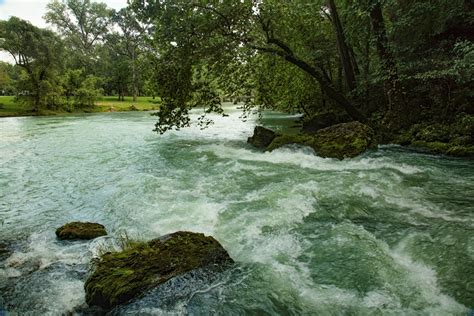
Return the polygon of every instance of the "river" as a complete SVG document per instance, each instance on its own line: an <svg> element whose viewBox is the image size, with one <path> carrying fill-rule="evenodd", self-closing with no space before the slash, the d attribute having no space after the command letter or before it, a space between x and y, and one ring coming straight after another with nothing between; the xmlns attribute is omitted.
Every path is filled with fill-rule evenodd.
<svg viewBox="0 0 474 316"><path fill-rule="evenodd" d="M237 263L232 269L213 277L183 276L129 305L115 309L114 314L169 315L342 315L466 315L474 305L474 161L418 153L394 146L386 146L353 159L341 161L316 157L308 148L287 147L267 154L245 144L259 118L254 117L242 122L236 109L228 109L229 117L215 117L215 124L203 131L197 126L159 135L151 131L156 118L144 112L116 113L60 117L0 118L0 247L6 248L0 254L0 308L12 313L38 315L88 312L83 287L92 259L108 243L125 234L140 239L149 239L180 230L203 232L218 239ZM105 225L110 236L87 242L63 242L55 239L55 228L73 220L98 222ZM295 117L275 113L266 113L262 122L272 127L289 124Z"/></svg>

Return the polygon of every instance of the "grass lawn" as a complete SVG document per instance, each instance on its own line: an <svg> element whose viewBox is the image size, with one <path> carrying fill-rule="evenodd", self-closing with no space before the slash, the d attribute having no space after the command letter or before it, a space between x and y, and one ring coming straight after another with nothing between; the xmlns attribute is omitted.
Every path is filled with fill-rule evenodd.
<svg viewBox="0 0 474 316"><path fill-rule="evenodd" d="M142 111L149 110L153 110L158 108L160 100L160 98L144 97L138 97L136 102L132 102L132 97L125 97L125 101L118 101L118 97L114 96L105 96L96 101L96 107L100 109L98 112L103 112L111 110L120 111L127 111L131 110L132 105L138 110Z"/></svg>
<svg viewBox="0 0 474 316"><path fill-rule="evenodd" d="M160 98L144 97L138 97L136 102L132 102L132 97L125 97L125 101L118 101L118 97L114 96L105 96L96 101L95 107L91 109L81 109L74 112L75 113L107 112L112 111L128 111L137 110L139 111L154 110L159 107ZM21 116L28 116L33 114L20 103L16 103L13 96L0 96L0 117ZM62 110L55 111L46 110L41 111L40 115L64 115L69 113Z"/></svg>
<svg viewBox="0 0 474 316"><path fill-rule="evenodd" d="M0 117L15 116L27 115L26 114L26 109L24 109L22 105L14 102L14 97L12 96L0 96Z"/></svg>

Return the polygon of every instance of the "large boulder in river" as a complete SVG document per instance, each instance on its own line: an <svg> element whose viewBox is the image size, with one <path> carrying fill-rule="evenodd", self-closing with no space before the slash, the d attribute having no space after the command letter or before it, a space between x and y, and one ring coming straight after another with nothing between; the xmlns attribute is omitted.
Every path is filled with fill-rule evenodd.
<svg viewBox="0 0 474 316"><path fill-rule="evenodd" d="M313 135L300 134L296 135L285 135L277 136L267 148L270 151L288 144L298 144L312 147L318 156L341 159L355 157L362 153L368 149L376 146L376 142L373 130L368 126L356 121L347 123L343 123L319 130Z"/></svg>
<svg viewBox="0 0 474 316"><path fill-rule="evenodd" d="M85 283L86 301L90 306L99 306L105 309L110 309L117 305L124 303L167 281L172 278L199 268L209 268L221 270L229 266L233 261L223 247L213 238L200 233L186 232L178 232L147 242L134 243L126 249L120 252L107 253L100 258L93 273Z"/></svg>
<svg viewBox="0 0 474 316"><path fill-rule="evenodd" d="M275 132L269 129L265 128L261 126L256 126L254 130L254 132L253 136L248 138L247 142L258 148L265 148L269 145L270 145L277 135Z"/></svg>
<svg viewBox="0 0 474 316"><path fill-rule="evenodd" d="M107 233L104 226L100 224L96 223L84 222L72 222L62 226L56 230L56 235L59 239L66 240L88 240L96 238L102 236L107 235Z"/></svg>

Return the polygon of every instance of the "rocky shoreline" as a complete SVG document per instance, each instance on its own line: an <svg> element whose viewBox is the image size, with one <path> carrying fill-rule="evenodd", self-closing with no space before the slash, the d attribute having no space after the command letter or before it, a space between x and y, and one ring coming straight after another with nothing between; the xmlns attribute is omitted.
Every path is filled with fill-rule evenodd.
<svg viewBox="0 0 474 316"><path fill-rule="evenodd" d="M278 134L261 126L255 127L253 136L248 138L248 142L255 147L270 151L286 145L295 144L312 147L317 156L341 159L355 157L370 149L376 148L378 143L383 144L395 144L434 154L441 154L455 157L474 158L474 115L461 114L450 124L431 123L427 122L420 124L416 124L400 132L382 136L369 126L355 121L346 122L348 117L337 117L336 115L322 114L311 119L303 121L300 133L296 134Z"/></svg>

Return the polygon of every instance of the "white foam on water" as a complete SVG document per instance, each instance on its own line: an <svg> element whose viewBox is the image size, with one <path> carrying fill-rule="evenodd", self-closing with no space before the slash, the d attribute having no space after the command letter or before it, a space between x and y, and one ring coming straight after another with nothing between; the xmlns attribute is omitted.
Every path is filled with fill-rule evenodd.
<svg viewBox="0 0 474 316"><path fill-rule="evenodd" d="M0 268L0 279L3 278L15 278L20 276L23 274L18 269L10 267Z"/></svg>
<svg viewBox="0 0 474 316"><path fill-rule="evenodd" d="M317 284L312 281L311 268L304 263L298 261L294 266L282 265L275 266L279 260L270 260L266 263L271 265L283 276L288 280L284 283L291 286L298 291L300 296L310 308L323 314L328 314L347 309L361 315L377 313L400 315L404 314L453 315L467 312L466 307L458 303L452 298L442 293L438 285L436 274L433 270L422 264L413 261L399 248L392 250L384 243L376 240L374 236L361 228L352 230L355 226L348 224L341 224L334 227L335 231L344 232L344 235L337 235L326 241L326 247L344 247L354 245L354 241L365 243L364 238L370 238L379 248L373 254L373 260L377 261L379 256L384 256L383 262L392 266L375 266L371 268L381 269L373 272L386 279L386 284L361 296L358 292L352 289L345 289L329 284ZM400 295L405 295L410 292L414 292L413 300L418 294L422 298L418 301L411 301L409 307L402 303ZM398 271L396 275L392 275L394 271Z"/></svg>
<svg viewBox="0 0 474 316"><path fill-rule="evenodd" d="M287 164L294 165L305 168L323 171L341 171L374 170L383 169L394 170L403 174L414 174L423 172L423 169L403 163L400 163L388 158L370 158L362 156L342 161L330 158L323 158L315 155L313 150L308 147L293 146L280 148L271 152L264 152L242 148L218 145L203 145L201 150L213 151L215 155L221 158L249 161L265 162L273 164Z"/></svg>
<svg viewBox="0 0 474 316"><path fill-rule="evenodd" d="M87 251L87 244L83 243L72 243L66 246L56 242L56 236L51 232L47 232L43 233L33 233L30 237L26 251L19 251L13 252L6 260L4 265L8 268L20 269L24 267L28 270L44 269L54 263L77 264L89 262L87 258L82 255Z"/></svg>
<svg viewBox="0 0 474 316"><path fill-rule="evenodd" d="M52 314L62 314L68 311L72 311L76 307L81 305L85 303L84 283L79 280L75 280L61 279L59 280L54 280L52 285L51 283L48 289L42 295L44 306L48 306L48 310L52 310Z"/></svg>
<svg viewBox="0 0 474 316"><path fill-rule="evenodd" d="M219 213L226 207L224 205L200 199L193 202L184 202L169 205L165 205L166 211L159 212L162 218L153 223L151 227L152 232L157 236L166 234L182 230L200 232L210 235L214 235L216 227L219 221Z"/></svg>
<svg viewBox="0 0 474 316"><path fill-rule="evenodd" d="M404 196L399 195L391 196L386 194L384 198L386 202L393 205L398 208L402 208L408 209L409 213L413 215L420 215L423 217L430 219L441 219L448 222L462 222L464 223L469 222L474 223L474 218L470 219L465 217L460 217L451 211L443 208L422 198L417 195L413 195L413 192L406 192Z"/></svg>
<svg viewBox="0 0 474 316"><path fill-rule="evenodd" d="M463 305L459 303L453 298L443 293L439 285L436 272L431 268L420 262L414 261L406 251L405 248L411 237L407 237L394 248L390 253L395 262L408 272L408 277L413 286L416 286L427 305L426 310L429 314L437 315L446 314L445 315L467 313L467 308Z"/></svg>

